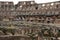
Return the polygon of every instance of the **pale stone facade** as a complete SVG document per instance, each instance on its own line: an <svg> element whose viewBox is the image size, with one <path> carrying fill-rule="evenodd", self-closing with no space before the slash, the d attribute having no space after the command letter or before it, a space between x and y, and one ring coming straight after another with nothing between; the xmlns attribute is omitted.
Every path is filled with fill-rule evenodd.
<svg viewBox="0 0 60 40"><path fill-rule="evenodd" d="M38 4L33 1L21 1L23 2L18 2L15 6L13 2L0 2L0 27L4 29L3 30L1 29L3 32L4 33L6 34L2 36L7 37L6 35L10 35L8 36L12 37L10 36L14 36L14 39L13 37L11 39L12 40L58 40L59 36L60 38L59 32L60 34L60 1L56 2L45 3L39 4ZM11 40L9 39L11 38L7 38L6 40ZM18 38L16 37L17 38L15 39L15 36L17 36L18 36ZM9 29L15 29L13 30L7 30ZM2 37L1 40L4 40Z"/></svg>

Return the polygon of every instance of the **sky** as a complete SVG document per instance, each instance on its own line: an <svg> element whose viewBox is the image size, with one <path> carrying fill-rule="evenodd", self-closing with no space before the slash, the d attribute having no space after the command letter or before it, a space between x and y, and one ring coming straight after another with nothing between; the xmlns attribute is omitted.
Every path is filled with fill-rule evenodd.
<svg viewBox="0 0 60 40"><path fill-rule="evenodd" d="M15 5L16 3L17 5L18 1L35 1L37 3L44 3L49 2L60 1L58 0L0 0L1 1L13 1Z"/></svg>

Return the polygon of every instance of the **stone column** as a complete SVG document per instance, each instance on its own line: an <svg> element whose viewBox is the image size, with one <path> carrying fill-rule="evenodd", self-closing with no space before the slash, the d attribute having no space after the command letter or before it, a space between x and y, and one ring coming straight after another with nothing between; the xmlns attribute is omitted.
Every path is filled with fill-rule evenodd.
<svg viewBox="0 0 60 40"><path fill-rule="evenodd" d="M22 28L22 36L24 34L24 30Z"/></svg>
<svg viewBox="0 0 60 40"><path fill-rule="evenodd" d="M28 34L28 29L26 29L26 34Z"/></svg>
<svg viewBox="0 0 60 40"><path fill-rule="evenodd" d="M30 32L31 34L31 29L29 30Z"/></svg>
<svg viewBox="0 0 60 40"><path fill-rule="evenodd" d="M42 33L38 33L38 40L43 40L43 36Z"/></svg>
<svg viewBox="0 0 60 40"><path fill-rule="evenodd" d="M40 36L38 36L38 40L42 40L42 37Z"/></svg>

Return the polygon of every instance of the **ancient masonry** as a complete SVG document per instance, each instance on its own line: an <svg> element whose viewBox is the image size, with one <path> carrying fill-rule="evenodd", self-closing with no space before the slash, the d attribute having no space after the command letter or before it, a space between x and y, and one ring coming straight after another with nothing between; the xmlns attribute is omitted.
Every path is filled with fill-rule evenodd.
<svg viewBox="0 0 60 40"><path fill-rule="evenodd" d="M18 2L18 3L14 5L14 3L12 2L7 2L9 1L6 2L0 1L0 40L60 40L60 1L54 2L45 3L37 4L36 2L32 1L24 1Z"/></svg>

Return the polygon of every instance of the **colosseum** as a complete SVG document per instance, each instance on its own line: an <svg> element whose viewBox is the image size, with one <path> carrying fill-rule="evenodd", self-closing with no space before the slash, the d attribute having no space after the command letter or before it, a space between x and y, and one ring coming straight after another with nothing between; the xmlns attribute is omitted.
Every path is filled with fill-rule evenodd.
<svg viewBox="0 0 60 40"><path fill-rule="evenodd" d="M0 40L60 40L60 1L52 2L45 3L41 3L39 4L34 1L21 1L16 4L12 3L14 2L5 1L7 2L1 1L0 2Z"/></svg>

